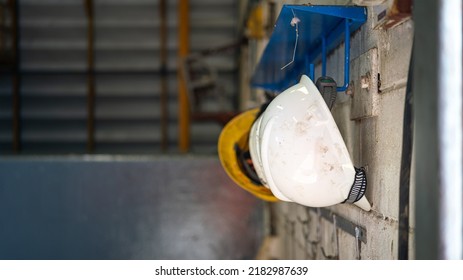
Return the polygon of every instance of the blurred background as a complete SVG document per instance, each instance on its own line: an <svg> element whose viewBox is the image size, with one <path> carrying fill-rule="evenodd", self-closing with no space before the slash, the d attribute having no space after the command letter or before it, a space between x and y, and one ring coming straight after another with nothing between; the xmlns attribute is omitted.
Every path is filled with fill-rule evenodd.
<svg viewBox="0 0 463 280"><path fill-rule="evenodd" d="M244 15L254 3L248 1L70 0L1 0L0 5L0 200L0 258L5 259L226 259L249 259L254 257L263 235L262 203L234 186L221 167L217 157L217 139L223 125L239 111L240 55L244 34Z"/></svg>
<svg viewBox="0 0 463 280"><path fill-rule="evenodd" d="M178 97L179 85L178 71L183 62L179 57L181 49L185 54L196 53L232 44L230 49L220 53L212 53L199 62L211 67L206 69L217 76L206 86L217 87L217 95L224 99L222 103L223 108L216 108L217 103L203 105L230 112L238 109L239 75L239 41L243 32L242 23L240 31L239 1L192 1L186 5L186 18L182 19L178 14L179 5L177 1L138 0L134 1L3 1L1 10L2 30L1 37L2 59L1 100L1 154L82 154L86 153L111 154L156 154L162 152L178 152L180 107ZM222 126L212 118L202 123L192 122L190 148L199 153L215 153L216 140ZM188 31L180 37L179 31L181 27Z"/></svg>
<svg viewBox="0 0 463 280"><path fill-rule="evenodd" d="M449 2L398 0L341 0L319 1L239 0L0 0L0 259L403 259L444 257L438 246L443 230L438 230L441 217L448 213L442 206L451 205L454 213L462 213L461 203L449 204L437 200L443 166L439 159L444 150L437 148L441 135L455 135L455 131L443 133L437 121L446 110L438 107L437 96L440 72L435 66L449 58L437 43L445 32L441 28L443 19L454 19L457 31L450 38L461 43L461 13L442 12ZM350 77L348 90L338 93L332 113L355 165L366 167L369 185L366 195L374 208L368 213L350 205L338 205L326 208L311 208L287 202L265 203L238 187L226 175L217 157L217 141L223 126L238 113L261 105L267 99L264 90L251 87L250 82L273 30L283 4L364 5L368 20L350 36ZM327 56L327 73L340 85L344 79L345 45L342 40ZM410 121L407 114L415 116L415 133L420 140L416 147L416 174L411 165L412 151ZM405 110L413 82L417 92L415 113ZM321 68L319 60L313 70L320 77ZM415 62L410 63L414 39L415 43ZM454 181L459 186L461 169ZM454 104L462 101L451 97Z"/></svg>

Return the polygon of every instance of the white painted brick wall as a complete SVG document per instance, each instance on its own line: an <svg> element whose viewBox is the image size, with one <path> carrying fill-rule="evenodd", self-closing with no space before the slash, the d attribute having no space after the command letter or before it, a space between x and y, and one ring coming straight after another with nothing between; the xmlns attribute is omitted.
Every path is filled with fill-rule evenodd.
<svg viewBox="0 0 463 280"><path fill-rule="evenodd" d="M368 98L355 98L361 96L358 92L352 97L338 92L338 100L332 112L342 134L355 165L366 166L369 186L366 194L373 207L372 212L365 212L352 205L339 205L328 208L334 213L366 229L367 235L367 244L360 243L360 259L397 259L399 185L400 163L401 159L402 123L406 81L412 44L413 26L412 21L407 21L389 30L373 29L374 21L372 15L372 8L368 8L369 19L362 28L351 37L351 60L361 64L356 66L364 69L370 60L363 57L369 50L376 48L378 59L378 68L381 78L381 94L374 90L363 94ZM339 229L335 231L334 224L320 217L317 212L296 204L283 202L274 204L277 234L281 241L282 259L325 259L322 248L326 255L343 259L356 259L358 253L356 238ZM327 74L332 76L337 81L343 81L343 62L344 50L342 44L335 52L329 55L327 63ZM351 119L352 110L358 106L368 106L365 114L356 115L355 121ZM354 84L359 83L359 70L351 75ZM317 67L316 77L320 75L320 67ZM376 107L372 110L373 102Z"/></svg>

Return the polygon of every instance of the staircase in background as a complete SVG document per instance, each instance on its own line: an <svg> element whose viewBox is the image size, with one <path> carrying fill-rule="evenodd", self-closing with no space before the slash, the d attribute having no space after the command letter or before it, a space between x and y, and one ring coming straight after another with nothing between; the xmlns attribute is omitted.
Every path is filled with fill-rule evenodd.
<svg viewBox="0 0 463 280"><path fill-rule="evenodd" d="M20 143L22 154L79 154L88 152L88 109L89 75L94 82L94 117L93 124L94 153L125 154L155 154L161 152L161 117L160 100L161 92L159 0L93 0L93 68L89 67L88 24L85 0L23 0L19 2L19 54L20 66L18 70L21 80L19 89L20 103ZM190 0L190 50L194 52L226 44L237 39L237 1ZM176 152L178 139L177 70L177 1L167 0L167 69L166 74L168 94L168 152ZM12 76L4 70L0 77L0 154L11 153L14 139L12 125L14 117L12 106L13 90ZM237 91L238 69L236 54L214 56L209 61L216 68L230 105ZM221 127L217 122L191 123L192 152L203 153L215 153L216 143Z"/></svg>

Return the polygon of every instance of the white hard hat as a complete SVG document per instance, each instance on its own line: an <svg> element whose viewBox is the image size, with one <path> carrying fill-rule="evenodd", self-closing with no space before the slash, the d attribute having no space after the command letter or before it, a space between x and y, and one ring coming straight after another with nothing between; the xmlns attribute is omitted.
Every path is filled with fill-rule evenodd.
<svg viewBox="0 0 463 280"><path fill-rule="evenodd" d="M353 203L368 212L371 208L370 204L364 195L366 188L366 176L363 170L354 167L342 137L334 120L318 89L307 76L302 76L300 82L281 93L273 100L262 114L254 123L251 129L249 140L250 153L257 174L264 186L268 187L277 198L281 200L294 202L311 207L324 207L346 202Z"/></svg>

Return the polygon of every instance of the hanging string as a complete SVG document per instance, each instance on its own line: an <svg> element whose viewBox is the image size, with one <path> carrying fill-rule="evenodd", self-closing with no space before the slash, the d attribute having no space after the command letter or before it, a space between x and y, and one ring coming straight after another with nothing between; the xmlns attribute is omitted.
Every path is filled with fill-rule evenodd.
<svg viewBox="0 0 463 280"><path fill-rule="evenodd" d="M297 48L299 34L298 31L298 24L300 21L301 20L297 17L296 16L293 9L291 9L292 13L293 13L293 17L290 23L293 27L295 26L296 37L295 44L293 50L292 60L281 68L281 70L285 69L285 68L293 63L295 59L295 56Z"/></svg>

